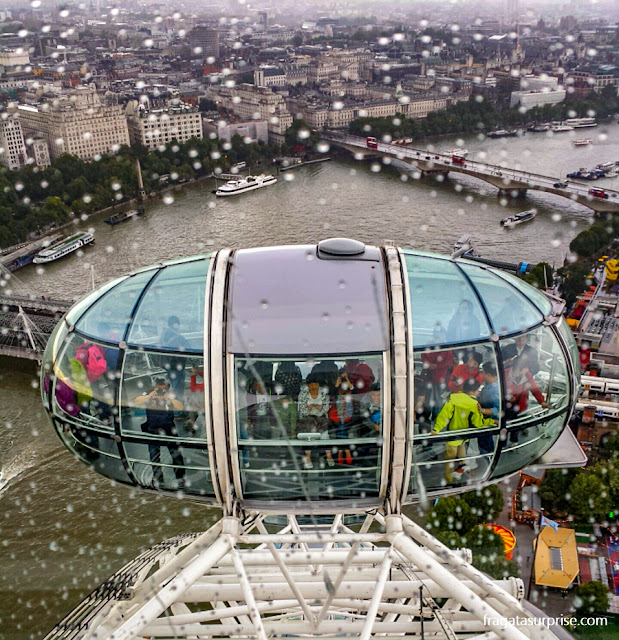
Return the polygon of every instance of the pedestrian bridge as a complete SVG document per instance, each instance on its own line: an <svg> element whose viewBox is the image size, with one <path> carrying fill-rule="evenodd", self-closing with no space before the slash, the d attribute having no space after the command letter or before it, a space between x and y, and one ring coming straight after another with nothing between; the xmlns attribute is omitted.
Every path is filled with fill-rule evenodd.
<svg viewBox="0 0 619 640"><path fill-rule="evenodd" d="M540 191L550 193L566 198L583 205L598 213L619 212L619 192L595 186L596 190L603 192L608 197L598 197L590 194L591 185L572 181L566 182L557 177L547 176L466 159L460 163L454 163L451 154L438 153L420 149L381 142L377 142L377 148L368 148L366 138L331 132L325 132L322 137L335 145L348 150L359 157L381 156L395 158L408 163L415 167L424 175L441 175L445 177L451 172L466 174L482 180L498 188L500 195L508 195L514 197L522 197L530 190Z"/></svg>

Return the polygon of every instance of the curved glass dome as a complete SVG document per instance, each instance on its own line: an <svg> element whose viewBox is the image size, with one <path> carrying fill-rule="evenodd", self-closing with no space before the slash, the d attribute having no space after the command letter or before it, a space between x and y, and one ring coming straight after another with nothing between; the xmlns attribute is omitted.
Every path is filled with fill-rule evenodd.
<svg viewBox="0 0 619 640"><path fill-rule="evenodd" d="M422 252L342 243L216 252L143 269L107 284L74 305L54 331L45 353L42 386L45 406L61 439L79 458L107 477L146 489L177 492L215 504L279 511L358 511L390 501L394 509L425 494L438 495L495 481L532 463L553 445L571 414L580 374L574 341L553 300L515 277L468 260L442 257Z"/></svg>

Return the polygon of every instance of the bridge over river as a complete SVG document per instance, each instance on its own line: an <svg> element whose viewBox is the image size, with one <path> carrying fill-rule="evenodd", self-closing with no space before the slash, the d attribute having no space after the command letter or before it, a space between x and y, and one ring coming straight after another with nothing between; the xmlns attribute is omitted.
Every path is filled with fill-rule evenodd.
<svg viewBox="0 0 619 640"><path fill-rule="evenodd" d="M71 302L27 295L0 295L0 356L9 356L40 361L49 338L57 322L73 303Z"/></svg>
<svg viewBox="0 0 619 640"><path fill-rule="evenodd" d="M547 176L466 159L461 162L455 162L450 154L430 152L426 150L386 143L378 142L376 148L368 148L366 138L325 131L322 137L336 146L349 150L358 158L377 156L394 158L408 163L417 168L422 175L439 175L446 179L450 172L462 173L482 180L498 188L500 195L508 195L512 197L524 197L527 191L532 190L550 193L575 201L593 210L598 214L619 212L619 191L593 187L600 195L592 195L590 185L573 181L563 181L558 177Z"/></svg>

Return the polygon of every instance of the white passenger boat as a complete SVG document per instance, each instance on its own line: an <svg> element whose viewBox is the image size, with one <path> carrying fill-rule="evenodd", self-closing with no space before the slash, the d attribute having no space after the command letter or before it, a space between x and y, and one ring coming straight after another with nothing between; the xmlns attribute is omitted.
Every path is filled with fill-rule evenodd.
<svg viewBox="0 0 619 640"><path fill-rule="evenodd" d="M33 260L33 263L38 264L49 263L65 256L85 246L94 242L94 235L89 232L80 232L66 238L52 247L38 253Z"/></svg>
<svg viewBox="0 0 619 640"><path fill-rule="evenodd" d="M576 128L593 127L597 126L597 122L595 118L591 117L587 117L583 118L573 118L564 120L562 124L570 126Z"/></svg>
<svg viewBox="0 0 619 640"><path fill-rule="evenodd" d="M565 132L574 130L574 127L569 125L563 124L559 124L557 125L553 125L550 129L554 132Z"/></svg>
<svg viewBox="0 0 619 640"><path fill-rule="evenodd" d="M575 146L585 146L591 144L592 141L591 138L583 138L579 139L574 139L573 142Z"/></svg>
<svg viewBox="0 0 619 640"><path fill-rule="evenodd" d="M507 227L513 227L517 225L531 220L535 218L537 212L535 209L525 210L527 211L520 212L501 220L501 225Z"/></svg>
<svg viewBox="0 0 619 640"><path fill-rule="evenodd" d="M277 180L274 176L261 174L257 176L249 176L249 175L242 179L230 180L223 185L217 188L214 192L216 196L231 196L268 186L277 182Z"/></svg>
<svg viewBox="0 0 619 640"><path fill-rule="evenodd" d="M446 151L447 156L448 155L462 157L466 157L469 153L470 152L466 149L458 148L454 148Z"/></svg>

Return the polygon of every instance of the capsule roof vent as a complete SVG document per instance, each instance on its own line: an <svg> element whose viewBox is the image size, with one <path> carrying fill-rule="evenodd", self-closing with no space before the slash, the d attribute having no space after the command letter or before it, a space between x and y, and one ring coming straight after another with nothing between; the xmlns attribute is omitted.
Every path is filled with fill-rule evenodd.
<svg viewBox="0 0 619 640"><path fill-rule="evenodd" d="M348 256L358 256L364 253L366 248L363 242L347 238L329 238L318 243L318 255L325 254L329 256L341 257Z"/></svg>

